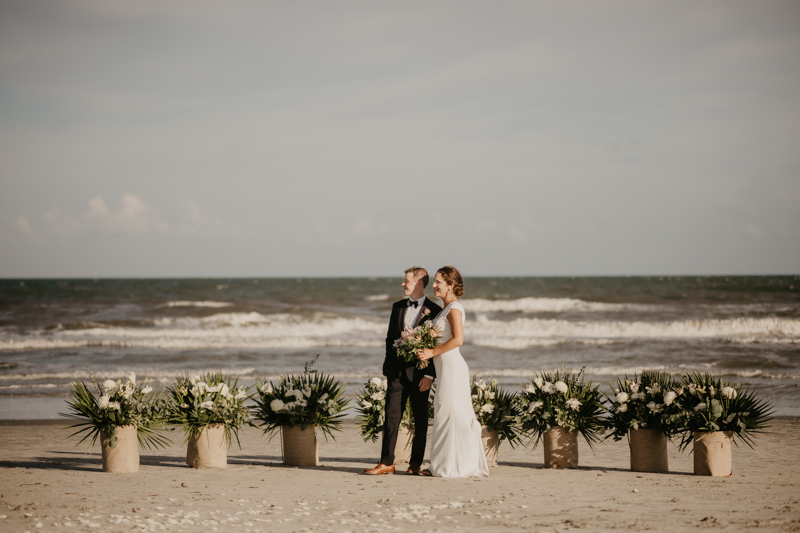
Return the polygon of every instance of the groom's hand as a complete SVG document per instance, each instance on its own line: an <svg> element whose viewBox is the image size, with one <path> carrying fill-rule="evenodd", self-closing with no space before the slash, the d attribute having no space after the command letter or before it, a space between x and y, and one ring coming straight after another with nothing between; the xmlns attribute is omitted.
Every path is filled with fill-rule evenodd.
<svg viewBox="0 0 800 533"><path fill-rule="evenodd" d="M422 392L428 391L431 387L433 380L430 378L426 376L421 379L419 386L419 390Z"/></svg>

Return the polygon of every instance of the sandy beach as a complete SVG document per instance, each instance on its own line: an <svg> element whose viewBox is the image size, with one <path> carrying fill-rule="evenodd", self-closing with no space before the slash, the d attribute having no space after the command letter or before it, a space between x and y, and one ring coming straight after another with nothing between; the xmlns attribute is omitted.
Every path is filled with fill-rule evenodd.
<svg viewBox="0 0 800 533"><path fill-rule="evenodd" d="M185 450L180 433L170 433L175 444L166 450L142 451L139 474L106 474L102 472L98 446L85 455L85 444L75 448L76 438L68 439L63 421L2 421L0 485L0 531L264 531L445 531L468 530L499 531L610 531L614 530L691 531L704 527L734 531L758 528L776 531L800 531L800 424L796 418L781 418L758 438L755 451L744 445L734 448L734 475L728 479L692 476L692 456L670 446L670 474L631 473L627 443L609 441L596 447L594 453L582 442L579 470L544 470L541 451L500 445L499 466L492 468L490 478L447 480L398 475L364 476L362 470L374 465L380 443L362 443L355 423L347 423L335 441L320 440L320 467L296 468L282 465L279 438L268 441L259 431L250 428L242 431L242 448L230 450L227 470L194 470L183 463Z"/></svg>

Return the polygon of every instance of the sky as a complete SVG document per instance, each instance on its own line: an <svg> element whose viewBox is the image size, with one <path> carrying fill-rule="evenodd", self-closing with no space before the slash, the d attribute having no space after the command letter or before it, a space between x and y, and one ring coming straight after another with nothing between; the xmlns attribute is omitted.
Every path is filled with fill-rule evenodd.
<svg viewBox="0 0 800 533"><path fill-rule="evenodd" d="M800 1L775 1L450 1L222 2L214 1L2 0L0 16L0 277L393 276L410 266L456 265L466 276L782 274L800 273Z"/></svg>

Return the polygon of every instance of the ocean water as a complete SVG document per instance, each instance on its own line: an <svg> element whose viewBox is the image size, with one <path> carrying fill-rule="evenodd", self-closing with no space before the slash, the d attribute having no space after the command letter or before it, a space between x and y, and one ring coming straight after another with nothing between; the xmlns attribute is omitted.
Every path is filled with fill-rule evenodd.
<svg viewBox="0 0 800 533"><path fill-rule="evenodd" d="M305 363L320 353L317 369L336 374L352 393L371 376L379 375L391 303L403 297L399 278L0 280L0 418L48 417L60 411L71 380L86 379L86 365L101 377L118 378L131 371L164 384L170 383L176 373L221 370L249 385L259 378L275 379L282 374L301 371ZM523 277L473 278L465 280L466 294L461 300L467 312L463 353L473 373L496 378L509 389L521 388L538 370L585 368L587 377L605 387L617 377L655 368L677 375L689 371L708 372L754 388L775 405L777 414L800 415L800 276L693 277Z"/></svg>

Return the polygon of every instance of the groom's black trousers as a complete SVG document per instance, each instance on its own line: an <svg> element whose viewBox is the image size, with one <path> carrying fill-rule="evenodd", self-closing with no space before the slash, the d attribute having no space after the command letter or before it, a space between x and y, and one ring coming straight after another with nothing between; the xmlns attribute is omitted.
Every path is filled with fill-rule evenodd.
<svg viewBox="0 0 800 533"><path fill-rule="evenodd" d="M380 463L393 466L395 457L395 449L398 437L400 423L408 399L410 399L415 426L415 430L410 461L420 466L423 462L426 444L428 424L428 401L430 390L423 392L419 390L419 382L415 382L407 376L414 373L413 369L404 369L393 377L387 376L387 388L385 408L385 422Z"/></svg>

